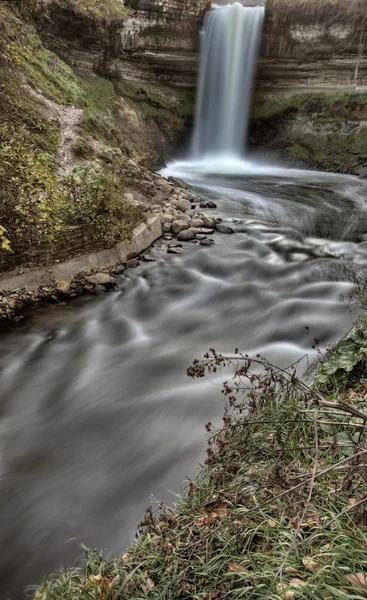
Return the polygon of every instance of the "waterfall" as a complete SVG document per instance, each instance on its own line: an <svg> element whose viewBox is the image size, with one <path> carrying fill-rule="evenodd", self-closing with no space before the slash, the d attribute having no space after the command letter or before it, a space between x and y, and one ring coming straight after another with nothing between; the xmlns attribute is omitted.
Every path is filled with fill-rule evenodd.
<svg viewBox="0 0 367 600"><path fill-rule="evenodd" d="M249 116L256 64L259 50L264 14L264 7L243 7L239 2L231 5L223 6L213 5L206 17L201 37L201 54L195 125L192 143L192 155L196 159L214 156L242 157L247 138Z"/></svg>

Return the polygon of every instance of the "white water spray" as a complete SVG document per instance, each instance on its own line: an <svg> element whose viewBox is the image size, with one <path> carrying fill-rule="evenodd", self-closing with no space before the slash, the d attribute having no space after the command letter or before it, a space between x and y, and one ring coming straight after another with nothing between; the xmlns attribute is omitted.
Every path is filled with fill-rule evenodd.
<svg viewBox="0 0 367 600"><path fill-rule="evenodd" d="M241 157L246 143L251 99L264 15L264 7L245 7L237 3L232 5L222 6L213 5L212 9L207 15L202 33L200 70L195 125L192 146L193 159L202 159L209 156Z"/></svg>

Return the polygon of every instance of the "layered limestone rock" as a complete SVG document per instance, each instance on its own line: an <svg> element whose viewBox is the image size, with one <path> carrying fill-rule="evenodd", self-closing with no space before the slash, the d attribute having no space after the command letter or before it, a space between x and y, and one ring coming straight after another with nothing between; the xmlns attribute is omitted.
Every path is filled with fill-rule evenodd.
<svg viewBox="0 0 367 600"><path fill-rule="evenodd" d="M314 167L365 175L367 154L367 105L365 100L367 91L367 0L267 0L262 50L258 71L251 138L251 144L279 151L287 158L301 159Z"/></svg>

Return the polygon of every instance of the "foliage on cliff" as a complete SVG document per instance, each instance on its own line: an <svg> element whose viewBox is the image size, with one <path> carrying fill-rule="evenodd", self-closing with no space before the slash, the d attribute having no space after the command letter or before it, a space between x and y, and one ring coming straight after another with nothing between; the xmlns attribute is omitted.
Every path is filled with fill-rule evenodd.
<svg viewBox="0 0 367 600"><path fill-rule="evenodd" d="M365 370L359 374L359 381L351 390L347 384L342 396L335 387L326 395L296 378L294 365L287 369L277 369L260 357L252 359L235 351L232 356L222 356L211 350L202 361L195 361L187 374L200 378L223 368L233 367L234 375L223 387L226 405L222 429L216 430L208 423L209 443L206 464L195 481L190 481L183 496L173 510L161 504L155 512L149 507L139 527L137 540L125 554L112 561L104 559L97 551L88 551L84 565L50 577L37 589L34 598L38 600L66 600L189 599L216 600L249 598L263 600L323 599L360 600L367 597L367 565L366 506L367 502L366 439L367 402Z"/></svg>

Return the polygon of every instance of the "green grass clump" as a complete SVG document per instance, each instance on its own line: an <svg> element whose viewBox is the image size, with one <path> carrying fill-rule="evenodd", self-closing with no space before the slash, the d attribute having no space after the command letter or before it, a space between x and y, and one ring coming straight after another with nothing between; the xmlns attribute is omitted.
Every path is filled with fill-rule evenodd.
<svg viewBox="0 0 367 600"><path fill-rule="evenodd" d="M34 34L28 36L26 48L22 52L22 64L24 72L33 85L41 89L48 98L60 104L79 106L83 105L84 95L77 77L76 77L71 68L66 65L58 56L48 50L42 45L38 36Z"/></svg>
<svg viewBox="0 0 367 600"><path fill-rule="evenodd" d="M275 96L269 100L263 101L259 98L255 100L252 112L252 118L255 120L264 120L285 117L296 114L301 115L316 116L327 120L336 118L339 122L343 119L364 119L366 114L367 106L367 94L343 93L321 93Z"/></svg>
<svg viewBox="0 0 367 600"><path fill-rule="evenodd" d="M172 510L162 505L154 514L149 508L140 526L137 540L124 555L108 561L96 551L87 551L85 562L80 567L51 576L38 588L34 597L38 600L124 600L233 599L275 600L318 599L360 600L367 597L367 543L365 506L367 501L366 465L367 461L365 417L367 401L363 385L356 391L355 397L336 398L337 389L327 397L296 378L293 369L277 369L261 358L251 359L237 352L226 358L212 351L201 361L195 361L188 374L198 378L224 367L232 366L235 376L222 388L227 401L222 429L216 430L208 423L209 443L206 464L195 481L190 481L182 497ZM339 408L329 409L330 402L338 403ZM352 415L352 409L359 411L361 416Z"/></svg>

